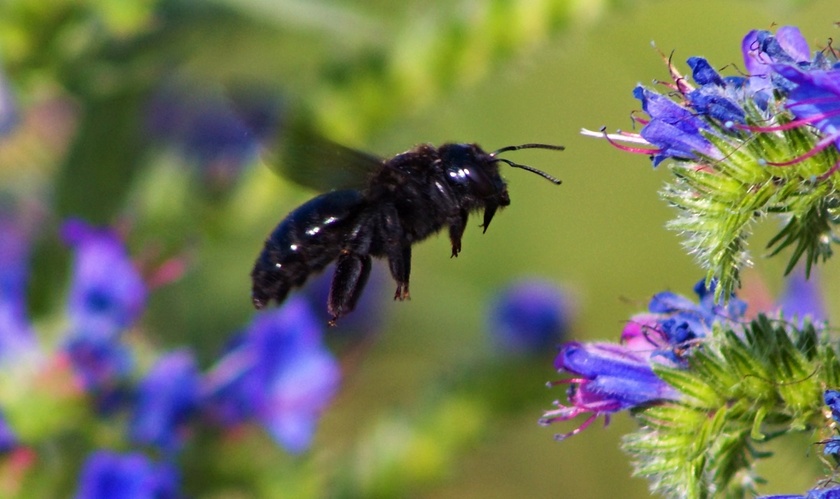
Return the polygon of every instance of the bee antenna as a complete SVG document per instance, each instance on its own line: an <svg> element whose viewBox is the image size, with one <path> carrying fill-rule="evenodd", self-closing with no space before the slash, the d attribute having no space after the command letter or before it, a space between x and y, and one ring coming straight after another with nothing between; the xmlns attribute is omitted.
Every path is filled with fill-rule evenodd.
<svg viewBox="0 0 840 499"><path fill-rule="evenodd" d="M548 180L557 185L561 184L562 181L542 171L527 165L519 164L504 158L495 158L495 161L500 161L505 163L512 167L519 168L523 169L536 174ZM555 149L560 146L553 146L550 148ZM507 150L516 150L514 149L504 148Z"/></svg>
<svg viewBox="0 0 840 499"><path fill-rule="evenodd" d="M536 143L530 143L526 144L518 145L504 147L495 151L489 155L494 156L504 152L519 150L524 149L539 149L560 150L564 150L566 147L559 145L555 145Z"/></svg>

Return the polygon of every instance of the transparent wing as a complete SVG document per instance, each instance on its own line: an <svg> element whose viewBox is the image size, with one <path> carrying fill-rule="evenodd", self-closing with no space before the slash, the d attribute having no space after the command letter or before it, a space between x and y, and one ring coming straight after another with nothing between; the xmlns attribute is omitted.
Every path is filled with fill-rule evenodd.
<svg viewBox="0 0 840 499"><path fill-rule="evenodd" d="M363 188L372 172L383 165L383 160L376 156L341 145L325 137L304 119L297 119L282 128L279 138L265 156L266 161L273 170L283 177L301 185L322 192L336 189Z"/></svg>

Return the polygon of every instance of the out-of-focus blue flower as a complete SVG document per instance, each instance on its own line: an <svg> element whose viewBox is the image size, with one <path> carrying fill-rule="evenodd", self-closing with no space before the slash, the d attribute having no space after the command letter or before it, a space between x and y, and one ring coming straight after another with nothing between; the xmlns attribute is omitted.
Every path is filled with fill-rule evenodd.
<svg viewBox="0 0 840 499"><path fill-rule="evenodd" d="M572 305L570 298L558 287L546 281L532 279L520 281L512 284L502 291L492 304L488 316L488 327L494 343L500 351L513 354L538 354L554 348L567 332L571 323Z"/></svg>
<svg viewBox="0 0 840 499"><path fill-rule="evenodd" d="M0 411L0 455L5 454L16 448L19 443L17 436L9 425L4 415Z"/></svg>
<svg viewBox="0 0 840 499"><path fill-rule="evenodd" d="M177 451L181 446L187 423L197 410L199 401L200 377L193 355L187 350L172 351L158 359L147 375L140 383L137 389L130 424L130 436L133 441L154 446L168 452Z"/></svg>
<svg viewBox="0 0 840 499"><path fill-rule="evenodd" d="M63 238L75 251L71 286L67 303L67 313L71 321L71 330L73 334L106 339L114 338L136 321L144 310L148 291L140 274L130 258L121 240L110 230L94 228L84 222L75 219L67 221L62 229Z"/></svg>
<svg viewBox="0 0 840 499"><path fill-rule="evenodd" d="M83 466L76 494L76 499L167 499L180 497L178 490L178 473L172 466L153 462L140 453L121 454L102 450L90 455Z"/></svg>
<svg viewBox="0 0 840 499"><path fill-rule="evenodd" d="M13 214L0 211L0 361L19 359L23 353L36 351L36 341L26 314L26 287L28 270L30 243L28 235L17 218Z"/></svg>
<svg viewBox="0 0 840 499"><path fill-rule="evenodd" d="M11 133L16 127L19 122L19 114L16 102L8 82L3 71L0 68L0 137Z"/></svg>
<svg viewBox="0 0 840 499"><path fill-rule="evenodd" d="M540 422L544 425L572 419L582 414L592 414L579 427L568 433L557 435L556 439L565 439L584 430L602 414L608 423L610 414L663 400L676 400L679 396L678 392L656 376L651 366L650 351L636 351L625 345L605 343L589 343L569 342L562 347L555 361L555 368L560 372L570 373L573 377L555 383L570 383L567 395L570 405L566 406L557 401L553 402L556 408L546 412Z"/></svg>
<svg viewBox="0 0 840 499"><path fill-rule="evenodd" d="M320 325L305 300L298 297L289 300L280 308L258 314L253 322L207 377L208 400L204 407L211 417L227 426L253 419L266 428L275 440L291 452L300 452L307 449L313 437L318 417L336 393L340 377L339 366L329 351L323 346Z"/></svg>
<svg viewBox="0 0 840 499"><path fill-rule="evenodd" d="M109 230L94 228L79 220L70 220L64 226L62 232L65 239L75 250L72 280L66 309L70 320L70 328L64 348L86 389L100 398L103 403L112 398L119 383L129 373L132 366L131 351L119 342L122 332L135 323L142 313L146 304L147 288L119 238Z"/></svg>
<svg viewBox="0 0 840 499"><path fill-rule="evenodd" d="M194 162L200 169L205 179L214 187L228 186L236 179L243 166L255 159L263 142L269 140L281 125L283 110L280 100L263 92L255 91L242 92L231 98L199 92L180 86L170 85L165 87L155 95L149 106L148 123L151 135L164 142L175 146L189 160Z"/></svg>
<svg viewBox="0 0 840 499"><path fill-rule="evenodd" d="M816 275L812 272L810 278L806 277L804 269L800 268L790 274L786 280L785 287L778 304L782 316L790 320L798 318L800 322L807 316L812 322L819 322L827 320L827 315L821 290Z"/></svg>
<svg viewBox="0 0 840 499"><path fill-rule="evenodd" d="M99 338L88 338L80 335L70 338L63 346L85 391L101 398L100 402L110 405L116 395L120 384L131 371L134 363L132 353L127 347L117 341Z"/></svg>

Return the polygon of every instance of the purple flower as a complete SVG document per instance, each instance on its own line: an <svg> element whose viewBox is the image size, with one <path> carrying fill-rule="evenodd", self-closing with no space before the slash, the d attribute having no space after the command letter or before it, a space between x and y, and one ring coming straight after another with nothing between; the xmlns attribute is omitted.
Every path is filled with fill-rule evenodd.
<svg viewBox="0 0 840 499"><path fill-rule="evenodd" d="M130 423L130 436L133 441L156 446L162 450L170 452L178 450L182 443L186 424L198 408L200 376L192 354L186 350L179 350L167 354L159 359L138 386Z"/></svg>
<svg viewBox="0 0 840 499"><path fill-rule="evenodd" d="M124 330L134 324L143 311L146 303L147 289L138 271L130 259L120 239L112 231L96 229L78 220L71 220L65 224L62 231L65 239L75 250L73 274L67 305L67 313L70 319L70 330L64 348L85 388L104 402L112 398L118 385L130 371L132 364L131 351L119 343L119 338Z"/></svg>
<svg viewBox="0 0 840 499"><path fill-rule="evenodd" d="M705 115L723 124L732 123L745 124L745 113L740 104L736 101L739 96L742 83L742 79L724 79L711 66L706 59L699 57L691 57L687 61L693 72L693 79L702 86L688 93L687 97L692 108L700 114Z"/></svg>
<svg viewBox="0 0 840 499"><path fill-rule="evenodd" d="M72 282L68 299L67 312L71 320L71 329L75 334L106 339L114 338L125 329L134 324L145 308L147 289L137 269L131 260L121 240L112 231L96 229L78 219L66 222L62 230L63 238L75 250Z"/></svg>
<svg viewBox="0 0 840 499"><path fill-rule="evenodd" d="M17 436L8 423L3 413L0 411L0 456L7 453L18 447L19 443Z"/></svg>
<svg viewBox="0 0 840 499"><path fill-rule="evenodd" d="M569 327L571 311L570 299L557 287L551 283L539 280L522 280L507 287L495 300L488 315L488 328L499 351L511 354L538 354L554 348L566 333Z"/></svg>
<svg viewBox="0 0 840 499"><path fill-rule="evenodd" d="M641 101L643 110L649 115L650 119L641 130L640 135L649 143L657 147L657 150L651 151L654 167L667 158L696 159L698 154L714 158L722 157L721 153L704 137L701 131L710 129L708 125L691 111L668 98L640 85L635 88L633 92L634 96Z"/></svg>
<svg viewBox="0 0 840 499"><path fill-rule="evenodd" d="M269 140L279 127L283 110L279 100L262 92L242 92L231 98L199 92L192 88L169 85L158 92L150 103L148 122L151 135L176 147L189 160L193 162L200 168L203 178L213 187L227 187L236 179L243 166L256 158L263 142Z"/></svg>
<svg viewBox="0 0 840 499"><path fill-rule="evenodd" d="M835 486L835 487L816 489L809 490L805 495L781 495L761 496L757 499L840 499L840 486Z"/></svg>
<svg viewBox="0 0 840 499"><path fill-rule="evenodd" d="M210 394L206 409L212 418L227 426L254 419L265 427L275 440L291 452L301 452L307 449L312 439L319 414L325 409L337 391L340 375L339 365L322 343L320 326L308 304L301 297L286 301L284 307L258 314L253 322L208 376L207 382Z"/></svg>
<svg viewBox="0 0 840 499"><path fill-rule="evenodd" d="M794 115L797 119L813 126L826 136L820 143L833 143L840 148L840 69L826 70L814 70L804 71L792 65L774 64L771 69L795 85L788 93L785 105Z"/></svg>
<svg viewBox="0 0 840 499"><path fill-rule="evenodd" d="M840 391L836 390L826 390L824 393L824 403L828 406L832 413L832 417L836 422L840 423Z"/></svg>
<svg viewBox="0 0 840 499"><path fill-rule="evenodd" d="M714 323L720 321L735 323L744 315L747 307L746 303L732 296L725 306L714 303L714 282L710 288L705 287L705 281L701 280L695 285L694 290L700 300L697 304L685 297L671 292L662 292L653 296L649 305L649 313L634 316L622 334L622 341L647 341L647 348L654 348L654 355L660 355L677 364L684 363L687 352L692 345L709 334Z"/></svg>
<svg viewBox="0 0 840 499"><path fill-rule="evenodd" d="M36 348L36 341L26 314L26 290L30 244L29 238L18 217L11 213L0 212L0 361L8 359L19 359L22 354L34 352Z"/></svg>
<svg viewBox="0 0 840 499"><path fill-rule="evenodd" d="M133 367L133 357L131 351L124 345L114 340L109 340L95 337L91 338L80 335L69 338L63 347L71 362L74 370L85 390L101 399L100 402L109 403L119 390L119 386L130 372Z"/></svg>
<svg viewBox="0 0 840 499"><path fill-rule="evenodd" d="M806 277L804 269L800 268L790 274L786 280L785 288L779 302L778 307L783 317L792 320L797 317L801 323L805 317L809 317L812 322L818 322L827 320L827 314L816 274L812 272L810 278Z"/></svg>
<svg viewBox="0 0 840 499"><path fill-rule="evenodd" d="M771 65L775 63L795 64L800 65L811 61L809 46L798 28L791 26L779 27L776 34L763 30L754 30L749 32L742 41L742 51L746 69L749 74L748 85L753 97L762 109L766 108L767 103L772 97L772 91L775 86L785 87L784 83L777 78Z"/></svg>
<svg viewBox="0 0 840 499"><path fill-rule="evenodd" d="M579 427L568 433L557 435L556 439L564 439L583 431L599 416L603 415L607 423L611 414L664 400L675 400L680 396L676 390L656 376L651 366L650 351L635 350L627 346L608 343L589 343L569 342L562 347L555 361L555 368L560 372L570 373L573 377L555 383L570 383L567 396L570 405L566 406L554 401L555 409L546 412L540 422L544 425L572 419L582 414L591 414Z"/></svg>
<svg viewBox="0 0 840 499"><path fill-rule="evenodd" d="M638 314L627 323L621 334L621 344L569 342L562 347L555 361L557 371L572 374L572 378L554 382L571 384L568 394L569 407L555 401L556 409L545 413L541 423L546 424L568 420L585 413L592 414L579 428L556 437L562 439L578 433L587 427L601 414L608 420L610 414L665 400L677 400L680 393L655 375L653 362L670 367L684 367L692 348L710 333L714 322L725 321L735 324L746 310L746 304L733 296L727 305L714 304L714 284L708 289L702 279L694 288L699 298L698 304L680 295L670 292L657 293L651 300L648 313Z"/></svg>
<svg viewBox="0 0 840 499"><path fill-rule="evenodd" d="M140 453L120 454L114 452L101 450L90 455L86 461L81 472L80 481L75 498L80 499L165 499L181 497L178 491L178 473L172 466L153 462Z"/></svg>
<svg viewBox="0 0 840 499"><path fill-rule="evenodd" d="M16 102L11 90L9 83L2 71L0 71L0 137L11 133L16 127L20 120Z"/></svg>

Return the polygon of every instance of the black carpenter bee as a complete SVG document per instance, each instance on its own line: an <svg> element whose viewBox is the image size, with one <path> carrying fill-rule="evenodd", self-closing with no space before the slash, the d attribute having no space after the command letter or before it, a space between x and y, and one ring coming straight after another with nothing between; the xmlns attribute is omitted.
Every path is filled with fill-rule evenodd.
<svg viewBox="0 0 840 499"><path fill-rule="evenodd" d="M488 154L476 144L447 144L436 147L425 143L385 161L348 148L342 150L372 167L366 185L362 190L350 189L332 191L316 197L291 212L268 237L252 271L252 301L257 310L263 308L272 300L282 303L291 289L303 285L310 274L321 270L333 261L337 261L329 293L327 307L331 324L353 310L364 288L371 269L371 257L387 257L391 274L397 284L394 300L408 299L412 245L448 226L453 258L461 252L461 239L470 213L483 208L483 228L485 232L499 207L509 206L510 202L506 184L499 172L499 162L535 173L556 184L561 181L544 172L497 156L502 153L522 149L542 149L563 150L562 145L528 144L504 147Z"/></svg>

